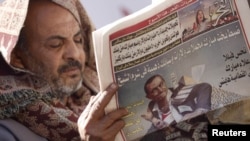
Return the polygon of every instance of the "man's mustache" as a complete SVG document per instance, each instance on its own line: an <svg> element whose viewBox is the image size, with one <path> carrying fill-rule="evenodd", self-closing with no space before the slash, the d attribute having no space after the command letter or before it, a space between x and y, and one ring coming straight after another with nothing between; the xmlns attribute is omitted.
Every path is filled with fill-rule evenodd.
<svg viewBox="0 0 250 141"><path fill-rule="evenodd" d="M73 67L76 67L81 70L82 68L82 64L78 61L73 60L68 62L66 63L68 64L65 64L59 67L58 72L59 74L65 72L69 69Z"/></svg>

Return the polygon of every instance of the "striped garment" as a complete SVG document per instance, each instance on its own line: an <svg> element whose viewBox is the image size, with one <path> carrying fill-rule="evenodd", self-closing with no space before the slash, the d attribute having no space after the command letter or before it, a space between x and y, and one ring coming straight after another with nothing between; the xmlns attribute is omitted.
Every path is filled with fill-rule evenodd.
<svg viewBox="0 0 250 141"><path fill-rule="evenodd" d="M195 85L189 85L182 87L180 91L178 92L176 96L172 97L172 101L171 99L172 104L177 105L178 105L184 102L189 95Z"/></svg>

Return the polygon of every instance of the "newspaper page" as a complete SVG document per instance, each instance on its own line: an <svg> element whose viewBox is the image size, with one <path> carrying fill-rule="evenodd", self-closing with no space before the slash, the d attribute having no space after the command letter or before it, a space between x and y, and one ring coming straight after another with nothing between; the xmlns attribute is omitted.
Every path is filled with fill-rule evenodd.
<svg viewBox="0 0 250 141"><path fill-rule="evenodd" d="M20 29L22 28L25 17L27 12L28 0L17 1L15 0L0 0L0 51L4 57L8 58L7 59L6 61L9 62L11 57L6 55L11 54L6 52L8 52L14 48L16 42L19 34ZM9 22L12 21L14 22Z"/></svg>
<svg viewBox="0 0 250 141"><path fill-rule="evenodd" d="M242 7L242 3L237 5L234 0L183 0L169 6L169 1L163 1L156 3L142 14L126 18L118 22L117 26L105 33L102 38L98 30L92 36L100 39L94 39L98 72L103 89L111 82L115 82L119 84L119 90L113 101L110 105L114 107L125 107L129 110L130 114L124 118L127 124L119 136L119 140L136 141L145 135L172 124L173 123L178 123L187 119L198 116L205 112L216 109L249 97L250 67L249 45L246 34L248 30L243 26L238 10L250 7ZM184 126L189 130L187 125L182 124L179 126ZM178 136L178 131L176 135L172 134L172 136Z"/></svg>

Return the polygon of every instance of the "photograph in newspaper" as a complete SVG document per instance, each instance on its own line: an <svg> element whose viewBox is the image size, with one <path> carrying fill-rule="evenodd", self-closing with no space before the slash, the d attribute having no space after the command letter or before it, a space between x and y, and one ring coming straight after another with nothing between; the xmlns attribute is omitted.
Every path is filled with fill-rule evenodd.
<svg viewBox="0 0 250 141"><path fill-rule="evenodd" d="M235 5L232 0L217 1L219 0L193 0L185 1L183 0L176 4L145 20L114 33L109 36L110 44L110 57L114 80L119 84L119 88L117 96L117 101L118 107L125 107L129 110L130 114L125 117L126 125L122 132L123 136L126 140L138 140L145 135L168 126L200 115L208 111L213 110L238 101L249 96L250 87L248 85L250 81L250 58L248 44L245 38L244 30L241 25Z"/></svg>

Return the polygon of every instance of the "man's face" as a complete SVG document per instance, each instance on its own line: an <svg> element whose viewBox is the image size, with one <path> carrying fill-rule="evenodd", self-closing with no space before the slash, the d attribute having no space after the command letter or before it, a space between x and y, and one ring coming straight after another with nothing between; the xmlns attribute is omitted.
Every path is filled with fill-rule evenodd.
<svg viewBox="0 0 250 141"><path fill-rule="evenodd" d="M165 99L167 94L167 88L165 82L159 77L155 77L151 83L150 83L146 86L148 91L147 96L147 98L152 99L154 101L159 101Z"/></svg>
<svg viewBox="0 0 250 141"><path fill-rule="evenodd" d="M27 51L24 53L23 62L25 68L46 79L51 85L53 90L55 90L60 96L74 92L81 86L83 72L85 60L85 53L83 48L83 44L84 40L78 23L75 19L73 15L65 9L57 5L51 3L44 6L40 6L34 5L33 9L31 8L30 12L34 12L28 16L25 23L26 44Z"/></svg>

